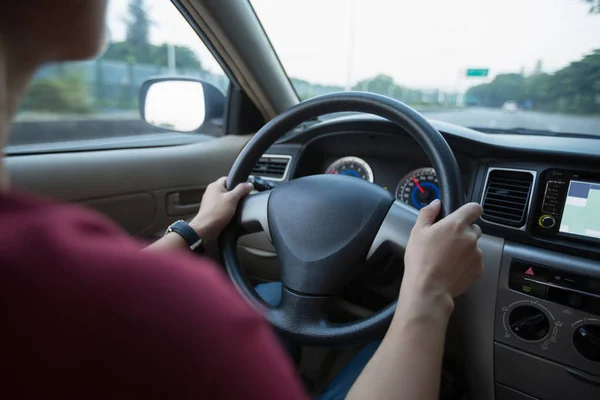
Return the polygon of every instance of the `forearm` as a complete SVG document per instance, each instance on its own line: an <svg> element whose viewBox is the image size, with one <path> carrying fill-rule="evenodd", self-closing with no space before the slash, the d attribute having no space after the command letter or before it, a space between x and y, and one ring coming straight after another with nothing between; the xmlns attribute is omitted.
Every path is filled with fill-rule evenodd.
<svg viewBox="0 0 600 400"><path fill-rule="evenodd" d="M165 251L179 249L185 249L189 250L189 247L184 239L179 235L175 233L169 233L153 243L146 247L144 250L161 251Z"/></svg>
<svg viewBox="0 0 600 400"><path fill-rule="evenodd" d="M445 335L449 317L453 307L451 298L449 303L427 298L419 299L412 298L407 294L401 294L394 319L380 347L365 368L348 394L347 399L363 399L367 398L376 400L401 399L438 400L439 390Z"/></svg>

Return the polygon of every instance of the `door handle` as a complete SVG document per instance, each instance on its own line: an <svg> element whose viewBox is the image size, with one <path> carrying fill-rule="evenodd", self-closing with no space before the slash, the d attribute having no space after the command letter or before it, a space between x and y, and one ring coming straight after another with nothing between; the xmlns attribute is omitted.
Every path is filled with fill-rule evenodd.
<svg viewBox="0 0 600 400"><path fill-rule="evenodd" d="M185 200L190 197L186 192L183 196L181 192L175 192L167 195L166 200L166 207L167 215L172 216L178 216L189 215L197 213L200 205L200 201L196 202L194 201L190 202ZM201 199L201 194L196 198ZM201 192L199 191L192 191L195 192Z"/></svg>

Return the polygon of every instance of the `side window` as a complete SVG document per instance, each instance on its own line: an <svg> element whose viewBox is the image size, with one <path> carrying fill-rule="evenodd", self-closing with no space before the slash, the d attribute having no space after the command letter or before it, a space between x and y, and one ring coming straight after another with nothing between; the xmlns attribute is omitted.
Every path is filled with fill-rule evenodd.
<svg viewBox="0 0 600 400"><path fill-rule="evenodd" d="M141 86L147 79L157 76L171 76L197 78L214 86L223 96L227 95L229 81L218 64L189 24L170 1L160 0L122 0L110 2L107 25L107 48L98 59L88 61L47 65L38 71L15 119L9 141L7 150L24 145L50 145L59 149L61 143L94 140L94 145L101 148L103 144L124 142L123 137L128 137L129 141L144 140L151 137L155 139L158 133L165 135L177 135L164 129L153 128L141 119L139 109L139 95ZM214 122L192 134L205 134L217 136L223 133L222 123Z"/></svg>

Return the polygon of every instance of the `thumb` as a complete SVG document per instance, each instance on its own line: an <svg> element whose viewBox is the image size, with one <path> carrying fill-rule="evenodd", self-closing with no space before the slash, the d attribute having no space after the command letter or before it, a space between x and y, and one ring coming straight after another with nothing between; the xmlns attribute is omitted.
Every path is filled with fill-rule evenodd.
<svg viewBox="0 0 600 400"><path fill-rule="evenodd" d="M441 201L436 199L431 203L427 206L421 209L418 216L416 224L425 227L429 226L435 223L436 219L440 213L441 207Z"/></svg>
<svg viewBox="0 0 600 400"><path fill-rule="evenodd" d="M252 183L248 182L244 182L239 184L232 190L227 194L231 199L237 203L238 202L252 191L254 187Z"/></svg>

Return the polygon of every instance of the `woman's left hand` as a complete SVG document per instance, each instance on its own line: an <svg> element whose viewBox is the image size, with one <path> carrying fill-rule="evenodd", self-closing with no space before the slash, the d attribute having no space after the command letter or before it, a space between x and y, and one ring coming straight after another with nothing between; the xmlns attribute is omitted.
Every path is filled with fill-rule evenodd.
<svg viewBox="0 0 600 400"><path fill-rule="evenodd" d="M189 224L203 240L209 240L216 239L234 216L239 201L247 195L254 189L252 183L241 183L235 187L232 191L227 191L225 186L227 177L222 177L208 186L203 196L198 214L194 218Z"/></svg>

